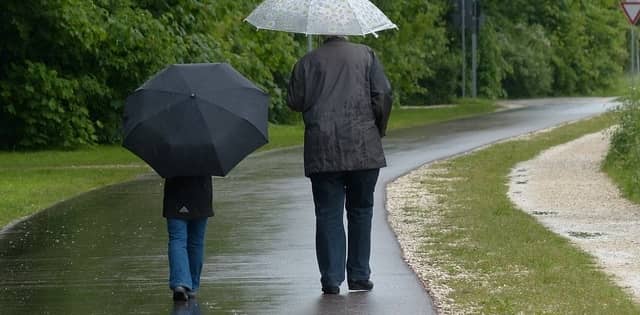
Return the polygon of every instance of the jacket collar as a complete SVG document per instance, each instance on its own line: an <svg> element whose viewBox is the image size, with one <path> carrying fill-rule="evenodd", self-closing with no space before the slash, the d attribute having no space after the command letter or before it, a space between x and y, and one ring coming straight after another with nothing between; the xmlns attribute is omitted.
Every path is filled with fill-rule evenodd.
<svg viewBox="0 0 640 315"><path fill-rule="evenodd" d="M324 40L324 44L332 42L344 42L348 41L347 37L343 36L334 35L336 36L331 36L327 38Z"/></svg>

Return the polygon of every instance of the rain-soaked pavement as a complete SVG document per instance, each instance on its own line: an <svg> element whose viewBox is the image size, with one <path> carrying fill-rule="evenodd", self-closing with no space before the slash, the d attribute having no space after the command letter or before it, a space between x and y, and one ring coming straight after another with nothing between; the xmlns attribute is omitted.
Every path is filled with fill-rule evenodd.
<svg viewBox="0 0 640 315"><path fill-rule="evenodd" d="M162 180L154 176L101 189L59 204L0 233L0 314L433 314L432 302L422 285L402 259L398 244L386 222L384 184L424 163L457 154L495 141L601 113L611 106L610 99L593 98L589 99L552 99L520 102L533 106L447 123L395 132L384 139L389 166L383 169L376 194L372 262L374 289L371 293L348 293L344 285L340 296L322 296L314 251L314 214L310 186L303 174L301 148L296 148L256 154L244 161L226 178L214 179L214 206L217 212L208 227L202 289L196 303L173 305L167 285L166 233L164 221L161 216Z"/></svg>

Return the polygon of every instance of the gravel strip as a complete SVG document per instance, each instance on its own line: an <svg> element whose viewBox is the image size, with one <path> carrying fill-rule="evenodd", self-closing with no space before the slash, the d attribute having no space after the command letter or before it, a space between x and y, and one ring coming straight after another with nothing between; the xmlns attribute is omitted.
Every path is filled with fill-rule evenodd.
<svg viewBox="0 0 640 315"><path fill-rule="evenodd" d="M443 166L449 159L426 164L391 182L386 186L387 198L386 207L388 214L388 221L398 240L403 253L403 258L418 276L425 286L430 295L439 314L468 314L479 313L473 305L464 309L449 296L452 290L446 283L452 279L464 278L470 281L483 281L483 275L474 274L457 265L454 260L441 253L429 253L420 245L430 241L424 236L424 228L436 228L445 229L440 224L440 219L445 211L444 201L439 199L438 189L442 189L443 185L432 187L424 183L431 181L454 181L459 179L444 178L439 175L448 173ZM461 155L471 154L496 144L509 141L528 139L538 134L548 132L563 125L537 131L479 147ZM447 271L437 266L455 266L454 271ZM511 106L507 104L500 104L506 107ZM457 227L449 226L449 230Z"/></svg>
<svg viewBox="0 0 640 315"><path fill-rule="evenodd" d="M449 260L441 254L425 252L425 249L420 245L431 241L423 233L424 226L438 226L441 218L441 213L438 209L438 196L428 190L421 181L426 178L432 179L438 177L439 169L430 169L430 165L425 165L387 185L387 202L388 220L400 244L405 260L423 282L429 293L439 314L454 314L453 306L455 303L449 297L451 289L445 284L453 275L437 267L434 259Z"/></svg>
<svg viewBox="0 0 640 315"><path fill-rule="evenodd" d="M573 141L548 149L533 159L519 164L511 171L508 196L519 208L535 217L545 226L554 232L566 237L582 249L594 256L607 273L611 274L616 282L632 294L636 301L640 301L640 223L640 206L633 204L622 197L616 185L599 169L608 149L610 131L606 131L588 135Z"/></svg>

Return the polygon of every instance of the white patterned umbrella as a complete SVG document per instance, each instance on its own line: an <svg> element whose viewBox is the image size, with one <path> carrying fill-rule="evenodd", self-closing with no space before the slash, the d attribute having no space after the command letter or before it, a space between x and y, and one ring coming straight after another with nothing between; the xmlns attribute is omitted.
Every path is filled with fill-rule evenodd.
<svg viewBox="0 0 640 315"><path fill-rule="evenodd" d="M244 20L260 29L264 29L314 35L361 35L372 34L377 37L376 32L388 29L397 28L374 4L367 0L265 0Z"/></svg>

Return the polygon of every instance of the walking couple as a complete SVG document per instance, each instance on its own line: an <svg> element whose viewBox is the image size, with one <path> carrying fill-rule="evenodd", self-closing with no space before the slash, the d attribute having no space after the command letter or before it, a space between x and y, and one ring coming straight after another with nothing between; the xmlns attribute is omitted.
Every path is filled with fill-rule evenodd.
<svg viewBox="0 0 640 315"><path fill-rule="evenodd" d="M350 290L370 290L374 287L370 277L371 228L374 192L380 168L386 166L381 140L385 133L392 103L391 88L381 65L372 49L364 45L350 43L345 36L327 36L322 45L299 60L292 71L288 92L288 104L291 109L302 113L305 126L304 147L304 162L305 174L311 180L316 219L316 254L321 277L323 294L339 294L341 283L346 279ZM169 242L170 287L173 292L174 300L185 301L195 296L200 284L200 274L202 269L204 236L208 217L213 215L211 177L169 177L165 183L164 207L163 214L167 219ZM343 223L344 209L346 209L348 225L346 238Z"/></svg>

